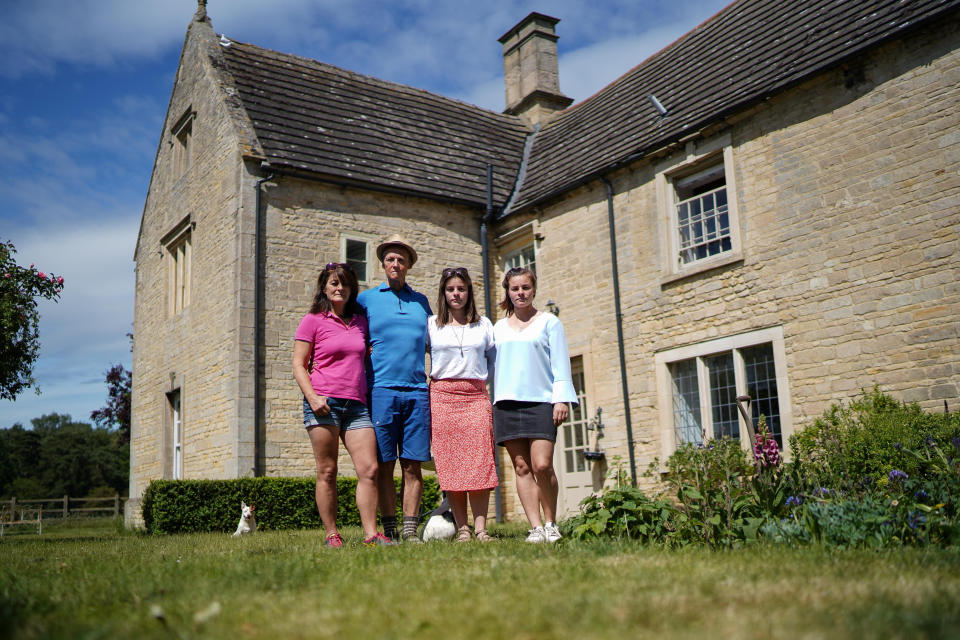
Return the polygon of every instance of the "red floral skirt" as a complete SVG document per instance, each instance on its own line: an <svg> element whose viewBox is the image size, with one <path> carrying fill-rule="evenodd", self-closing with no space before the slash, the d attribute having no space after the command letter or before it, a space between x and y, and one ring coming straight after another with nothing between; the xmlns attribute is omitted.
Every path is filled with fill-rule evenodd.
<svg viewBox="0 0 960 640"><path fill-rule="evenodd" d="M430 381L431 446L440 488L445 491L472 491L492 488L498 485L494 456L492 409L484 380L447 379Z"/></svg>

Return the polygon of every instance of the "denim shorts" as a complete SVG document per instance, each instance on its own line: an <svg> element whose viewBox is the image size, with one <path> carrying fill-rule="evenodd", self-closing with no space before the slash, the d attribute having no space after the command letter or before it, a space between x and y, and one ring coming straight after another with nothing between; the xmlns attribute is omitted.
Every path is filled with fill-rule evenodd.
<svg viewBox="0 0 960 640"><path fill-rule="evenodd" d="M319 416L314 413L306 399L303 403L304 425L307 428L314 426L335 426L343 431L368 428L373 428L368 409L364 404L356 400L327 397L326 402L330 409L330 413L324 416Z"/></svg>
<svg viewBox="0 0 960 640"><path fill-rule="evenodd" d="M430 460L430 417L429 394L428 389L402 389L375 387L371 391L370 409L378 444L378 457L381 462L393 461L399 458L421 462Z"/></svg>

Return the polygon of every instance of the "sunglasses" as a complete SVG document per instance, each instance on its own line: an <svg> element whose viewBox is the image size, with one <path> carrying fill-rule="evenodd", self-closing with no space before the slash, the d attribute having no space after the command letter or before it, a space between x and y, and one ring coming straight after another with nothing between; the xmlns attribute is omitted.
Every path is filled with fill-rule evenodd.
<svg viewBox="0 0 960 640"><path fill-rule="evenodd" d="M335 270L341 268L346 271L353 272L352 266L348 263L332 263L327 263L324 270L326 271Z"/></svg>
<svg viewBox="0 0 960 640"><path fill-rule="evenodd" d="M445 278L454 277L452 276L461 277L467 277L469 276L467 268L462 267L452 267L443 269L442 276Z"/></svg>

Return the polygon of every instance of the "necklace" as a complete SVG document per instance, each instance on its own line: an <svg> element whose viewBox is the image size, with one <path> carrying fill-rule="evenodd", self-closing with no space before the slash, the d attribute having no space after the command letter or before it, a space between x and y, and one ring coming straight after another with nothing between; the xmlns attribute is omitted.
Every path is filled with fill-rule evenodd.
<svg viewBox="0 0 960 640"><path fill-rule="evenodd" d="M465 331L467 327L466 325L461 325L461 331L458 337L455 328L453 331L455 337L457 337L461 357L464 357L463 348L463 342L465 334Z"/></svg>

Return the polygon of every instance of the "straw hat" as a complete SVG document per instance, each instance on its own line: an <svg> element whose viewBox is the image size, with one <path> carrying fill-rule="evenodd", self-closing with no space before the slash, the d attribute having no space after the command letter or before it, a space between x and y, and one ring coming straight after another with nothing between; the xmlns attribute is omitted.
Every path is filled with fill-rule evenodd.
<svg viewBox="0 0 960 640"><path fill-rule="evenodd" d="M382 243L377 247L376 254L380 262L383 262L385 254L390 247L397 246L401 247L408 252L410 259L410 266L416 263L418 258L417 253L411 245L400 235L395 234Z"/></svg>

